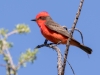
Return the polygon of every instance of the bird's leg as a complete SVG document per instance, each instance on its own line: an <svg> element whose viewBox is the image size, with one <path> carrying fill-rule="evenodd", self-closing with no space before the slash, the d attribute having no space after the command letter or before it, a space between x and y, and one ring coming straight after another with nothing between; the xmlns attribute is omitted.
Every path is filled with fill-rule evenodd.
<svg viewBox="0 0 100 75"><path fill-rule="evenodd" d="M45 38L44 44L36 46L35 48L41 48L42 46L47 45L48 40L46 39Z"/></svg>
<svg viewBox="0 0 100 75"><path fill-rule="evenodd" d="M44 44L46 45L48 41L49 40L45 39Z"/></svg>
<svg viewBox="0 0 100 75"><path fill-rule="evenodd" d="M56 43L46 43L49 41L46 39L45 38L44 45L51 45Z"/></svg>

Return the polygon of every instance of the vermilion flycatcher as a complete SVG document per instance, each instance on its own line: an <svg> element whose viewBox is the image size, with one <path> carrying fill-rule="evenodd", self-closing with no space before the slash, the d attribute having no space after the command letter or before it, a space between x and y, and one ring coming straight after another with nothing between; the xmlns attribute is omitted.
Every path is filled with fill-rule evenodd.
<svg viewBox="0 0 100 75"><path fill-rule="evenodd" d="M43 11L44 12L40 12L36 17L37 18L30 20L32 21L36 21L36 22L38 25L43 36L48 40L54 43L59 43L57 42L61 41L61 44L66 44L69 37L69 32L66 30L61 26L57 23L52 20L52 19L47 12ZM73 38L72 37L70 44L74 46L76 46L85 51L86 53L91 54L92 53L92 49L88 47L83 45L77 41Z"/></svg>

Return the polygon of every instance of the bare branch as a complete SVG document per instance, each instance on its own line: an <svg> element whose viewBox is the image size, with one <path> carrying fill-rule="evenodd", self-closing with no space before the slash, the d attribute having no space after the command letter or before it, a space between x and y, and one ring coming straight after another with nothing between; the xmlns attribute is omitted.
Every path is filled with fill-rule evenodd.
<svg viewBox="0 0 100 75"><path fill-rule="evenodd" d="M46 46L51 48L54 49L57 53L57 65L58 71L58 75L61 75L62 67L62 56L60 50L57 46L52 45L48 45L50 46Z"/></svg>
<svg viewBox="0 0 100 75"><path fill-rule="evenodd" d="M35 47L36 48L34 49L39 48L46 46L53 45L55 43L50 43L48 44L42 44Z"/></svg>
<svg viewBox="0 0 100 75"><path fill-rule="evenodd" d="M18 62L18 66L17 64L16 68L17 69L23 64L30 59L34 57L32 56L30 57L26 58L28 59L21 61L23 62Z"/></svg>
<svg viewBox="0 0 100 75"><path fill-rule="evenodd" d="M15 66L13 62L12 58L8 49L6 49L6 54L9 60L9 62L13 70L15 70Z"/></svg>
<svg viewBox="0 0 100 75"><path fill-rule="evenodd" d="M7 71L10 75L10 72L11 68L14 72L15 73L16 73L15 64L14 66L13 61L9 51L7 47L6 46L6 41L4 40L2 40L2 44L3 42L2 47L2 52L3 50L2 54L5 55L3 56L8 58L8 60L6 60L7 64L7 70L9 71ZM9 64L9 65L8 66L8 64Z"/></svg>
<svg viewBox="0 0 100 75"><path fill-rule="evenodd" d="M67 58L69 49L71 39L76 25L78 21L79 16L83 5L84 0L81 0L80 3L76 16L74 22L72 26L72 30L70 32L70 37L69 37L66 45L66 49L64 55L64 59L63 63L62 74L60 75L64 75L66 63Z"/></svg>
<svg viewBox="0 0 100 75"><path fill-rule="evenodd" d="M40 48L45 46L53 49L57 52L57 63L58 75L61 75L62 67L63 63L62 65L62 55L59 48L57 46L53 45L55 43L50 43L48 44L42 44L37 46L36 48Z"/></svg>
<svg viewBox="0 0 100 75"><path fill-rule="evenodd" d="M17 32L19 31L15 30L11 32L10 32L6 35L6 39L9 35L10 36L14 34L19 33Z"/></svg>

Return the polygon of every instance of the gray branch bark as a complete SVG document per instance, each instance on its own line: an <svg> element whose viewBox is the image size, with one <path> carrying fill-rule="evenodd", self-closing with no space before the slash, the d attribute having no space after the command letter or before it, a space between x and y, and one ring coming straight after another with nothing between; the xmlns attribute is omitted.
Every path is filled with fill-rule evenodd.
<svg viewBox="0 0 100 75"><path fill-rule="evenodd" d="M84 0L81 0L79 6L78 11L77 11L75 19L70 32L70 37L69 37L66 45L66 49L64 55L64 59L63 64L62 71L61 75L64 75L66 63L67 58L69 49L71 39L73 35L74 30L78 21L78 19L80 15L83 4Z"/></svg>

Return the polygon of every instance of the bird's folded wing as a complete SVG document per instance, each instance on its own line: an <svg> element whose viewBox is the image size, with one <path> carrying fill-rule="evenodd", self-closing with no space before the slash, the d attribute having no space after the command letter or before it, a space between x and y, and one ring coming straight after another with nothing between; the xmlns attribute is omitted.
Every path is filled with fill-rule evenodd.
<svg viewBox="0 0 100 75"><path fill-rule="evenodd" d="M46 20L46 24L44 25L48 26L46 27L58 33L67 37L69 37L70 34L69 33L67 30L58 24L56 23L49 17L50 18Z"/></svg>

